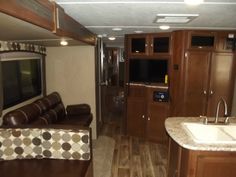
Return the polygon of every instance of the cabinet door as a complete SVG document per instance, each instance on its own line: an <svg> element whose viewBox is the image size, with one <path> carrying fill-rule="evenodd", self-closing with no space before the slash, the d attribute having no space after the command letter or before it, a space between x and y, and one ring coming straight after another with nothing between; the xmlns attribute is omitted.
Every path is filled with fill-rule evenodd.
<svg viewBox="0 0 236 177"><path fill-rule="evenodd" d="M228 105L229 112L228 112L230 115L230 111L232 102L233 93L234 81L234 58L233 54L229 53L214 53L212 57L211 70L210 82L209 93L209 98L208 102L207 115L210 116L215 116L215 115L217 104L220 99L220 98L224 98L226 101ZM221 111L219 115L223 116L223 107L219 110Z"/></svg>
<svg viewBox="0 0 236 177"><path fill-rule="evenodd" d="M197 116L204 115L206 114L207 98L208 93L209 71L211 54L210 52L200 51L190 51L186 53L184 71L184 95L183 112L184 116Z"/></svg>
<svg viewBox="0 0 236 177"><path fill-rule="evenodd" d="M163 143L168 140L166 135L164 123L166 118L168 117L168 103L164 102L149 102L147 106L147 123L146 136L148 140L154 141L158 142Z"/></svg>
<svg viewBox="0 0 236 177"><path fill-rule="evenodd" d="M146 111L145 103L144 99L136 98L128 98L127 101L127 133L132 136L135 136L143 138L145 137L146 121L145 111Z"/></svg>
<svg viewBox="0 0 236 177"><path fill-rule="evenodd" d="M219 155L215 154L214 156L210 155L199 155L197 159L197 161L196 168L197 166L196 173L196 177L234 177L236 176L236 172L235 168L236 164L236 158L235 153L231 153L225 152L225 154L223 155Z"/></svg>
<svg viewBox="0 0 236 177"><path fill-rule="evenodd" d="M148 36L146 35L130 35L128 39L128 46L129 50L128 52L130 56L144 56L148 55Z"/></svg>
<svg viewBox="0 0 236 177"><path fill-rule="evenodd" d="M161 35L152 35L150 39L150 54L152 55L156 55L169 54L170 52L170 35L168 34L163 35L163 34Z"/></svg>

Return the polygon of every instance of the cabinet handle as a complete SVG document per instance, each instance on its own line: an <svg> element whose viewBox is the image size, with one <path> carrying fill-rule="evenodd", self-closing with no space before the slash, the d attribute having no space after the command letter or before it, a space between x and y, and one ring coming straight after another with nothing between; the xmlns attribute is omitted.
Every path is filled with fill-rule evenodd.
<svg viewBox="0 0 236 177"><path fill-rule="evenodd" d="M146 47L149 45L145 44L145 48Z"/></svg>
<svg viewBox="0 0 236 177"><path fill-rule="evenodd" d="M150 117L148 117L148 121L150 121Z"/></svg>
<svg viewBox="0 0 236 177"><path fill-rule="evenodd" d="M205 91L204 89L203 94L206 95L207 93L206 89Z"/></svg>
<svg viewBox="0 0 236 177"><path fill-rule="evenodd" d="M142 115L143 120L145 117L145 115Z"/></svg>
<svg viewBox="0 0 236 177"><path fill-rule="evenodd" d="M153 47L153 44L151 44L151 47Z"/></svg>
<svg viewBox="0 0 236 177"><path fill-rule="evenodd" d="M210 94L211 95L215 94L214 93L211 89Z"/></svg>

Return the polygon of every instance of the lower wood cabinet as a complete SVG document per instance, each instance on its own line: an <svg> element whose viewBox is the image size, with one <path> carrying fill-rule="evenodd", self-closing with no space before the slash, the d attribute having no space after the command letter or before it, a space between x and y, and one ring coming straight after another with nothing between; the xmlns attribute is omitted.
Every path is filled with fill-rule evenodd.
<svg viewBox="0 0 236 177"><path fill-rule="evenodd" d="M165 132L164 121L168 116L169 106L169 102L160 102L154 99L154 92L159 91L166 92L167 88L160 87L156 86L134 85L130 85L129 92L127 99L127 115L126 113L127 121L127 133L132 136L135 136L147 139L153 141L163 143L167 141L167 136Z"/></svg>
<svg viewBox="0 0 236 177"><path fill-rule="evenodd" d="M236 152L220 151L201 151L185 149L180 146L173 140L169 137L169 143L168 166L168 177L236 177L236 172L235 168L236 166Z"/></svg>

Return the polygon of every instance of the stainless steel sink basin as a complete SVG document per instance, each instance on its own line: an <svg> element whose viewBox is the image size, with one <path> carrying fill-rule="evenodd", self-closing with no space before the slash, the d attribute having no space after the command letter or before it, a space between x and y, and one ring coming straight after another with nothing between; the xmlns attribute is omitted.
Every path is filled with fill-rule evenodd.
<svg viewBox="0 0 236 177"><path fill-rule="evenodd" d="M232 144L236 144L236 124L224 125L205 125L201 123L192 123L184 122L186 123L182 123L182 125L187 132L193 139L195 142L200 143L204 143L208 144L213 143L219 144L222 143L227 144L225 143Z"/></svg>

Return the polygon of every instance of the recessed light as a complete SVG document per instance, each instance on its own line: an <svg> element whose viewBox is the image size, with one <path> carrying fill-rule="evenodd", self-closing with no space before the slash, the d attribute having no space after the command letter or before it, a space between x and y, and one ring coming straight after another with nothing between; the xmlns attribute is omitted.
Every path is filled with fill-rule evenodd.
<svg viewBox="0 0 236 177"><path fill-rule="evenodd" d="M158 27L162 30L167 30L171 27L167 25L163 25Z"/></svg>
<svg viewBox="0 0 236 177"><path fill-rule="evenodd" d="M111 29L114 31L122 31L122 28L116 27Z"/></svg>
<svg viewBox="0 0 236 177"><path fill-rule="evenodd" d="M61 40L60 44L63 46L69 45L67 44L69 43L65 40Z"/></svg>
<svg viewBox="0 0 236 177"><path fill-rule="evenodd" d="M133 32L137 33L143 33L143 31L139 30Z"/></svg>
<svg viewBox="0 0 236 177"><path fill-rule="evenodd" d="M117 39L113 36L107 38L110 40L114 40Z"/></svg>
<svg viewBox="0 0 236 177"><path fill-rule="evenodd" d="M198 5L204 2L204 0L184 0L185 3L191 5Z"/></svg>

